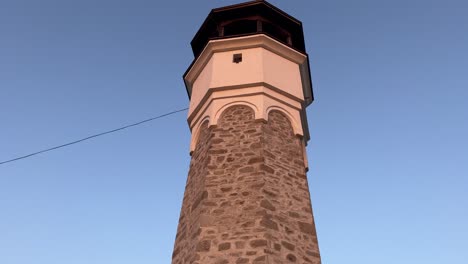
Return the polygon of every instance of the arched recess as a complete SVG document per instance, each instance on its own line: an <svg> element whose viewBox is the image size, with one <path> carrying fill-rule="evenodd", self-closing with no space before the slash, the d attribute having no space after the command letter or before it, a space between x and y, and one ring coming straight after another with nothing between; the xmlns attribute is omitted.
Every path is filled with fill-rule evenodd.
<svg viewBox="0 0 468 264"><path fill-rule="evenodd" d="M279 146L284 146L292 143L296 146L293 149L297 150L294 153L301 156L304 163L304 167L307 172L309 169L309 163L307 159L307 153L305 147L305 143L303 137L299 134L294 131L294 126L292 121L291 123L292 118L286 111L282 111L278 108L273 108L268 111L268 120L267 125L271 127L281 127L283 123L288 127L285 129L280 129L276 130L280 133L275 135L280 138L280 142ZM278 114L276 118L271 114Z"/></svg>
<svg viewBox="0 0 468 264"><path fill-rule="evenodd" d="M192 132L192 134L190 146L190 156L195 151L200 134L203 127L206 129L208 128L210 124L210 120L209 116L205 116L199 123L199 125L195 126Z"/></svg>
<svg viewBox="0 0 468 264"><path fill-rule="evenodd" d="M266 113L265 116L268 120L269 113L272 111L277 111L283 114L288 119L291 126L295 135L298 135L303 136L302 134L302 130L299 125L301 124L293 117L293 116L290 112L283 108L279 106L273 105L275 106L270 106L266 109Z"/></svg>
<svg viewBox="0 0 468 264"><path fill-rule="evenodd" d="M251 121L255 120L255 115L254 111L250 106L242 105L233 105L227 108L222 112L218 121L218 125L223 129L227 127L239 125L242 123L247 123Z"/></svg>
<svg viewBox="0 0 468 264"><path fill-rule="evenodd" d="M214 119L212 120L212 124L217 124L219 119L224 111L230 107L233 106L239 105L243 105L248 107L252 109L254 113L254 119L256 119L259 115L259 111L258 107L254 104L246 101L235 101L226 104L221 107L216 111Z"/></svg>

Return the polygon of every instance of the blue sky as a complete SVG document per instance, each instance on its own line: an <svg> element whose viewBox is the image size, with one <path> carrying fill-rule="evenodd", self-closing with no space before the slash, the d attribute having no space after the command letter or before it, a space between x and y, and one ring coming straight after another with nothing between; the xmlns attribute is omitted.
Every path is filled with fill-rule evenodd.
<svg viewBox="0 0 468 264"><path fill-rule="evenodd" d="M310 167L308 175L323 263L385 264L390 263L467 263L468 181L468 1L361 1L286 1L269 1L302 21L310 60L316 101L307 109L311 136L308 148ZM193 58L189 43L211 8L232 4L238 1L165 1L18 0L0 2L0 160L5 160L188 106L188 100L181 77ZM189 162L188 148L190 135L184 112L154 122L38 156L0 166L0 264L78 264L169 263L172 250Z"/></svg>

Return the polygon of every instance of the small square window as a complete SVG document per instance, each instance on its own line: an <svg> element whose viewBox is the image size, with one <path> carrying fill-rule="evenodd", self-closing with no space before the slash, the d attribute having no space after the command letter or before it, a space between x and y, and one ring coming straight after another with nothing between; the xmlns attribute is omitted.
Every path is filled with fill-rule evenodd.
<svg viewBox="0 0 468 264"><path fill-rule="evenodd" d="M234 54L233 57L233 61L234 63L238 63L242 62L242 54L240 53L238 54Z"/></svg>

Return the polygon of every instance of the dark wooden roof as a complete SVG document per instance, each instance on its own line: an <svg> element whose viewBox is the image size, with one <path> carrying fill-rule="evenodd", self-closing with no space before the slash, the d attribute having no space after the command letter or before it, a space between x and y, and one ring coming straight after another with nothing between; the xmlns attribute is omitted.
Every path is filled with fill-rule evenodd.
<svg viewBox="0 0 468 264"><path fill-rule="evenodd" d="M305 48L302 23L298 20L265 1L252 1L244 3L213 9L209 14L191 42L193 52L196 58L200 55L207 43L211 40L229 38L262 33L267 35L305 54Z"/></svg>

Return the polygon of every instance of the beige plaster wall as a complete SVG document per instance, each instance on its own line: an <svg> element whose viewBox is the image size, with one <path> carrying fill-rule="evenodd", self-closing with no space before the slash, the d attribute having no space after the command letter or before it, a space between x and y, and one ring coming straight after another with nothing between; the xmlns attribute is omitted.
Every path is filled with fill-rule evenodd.
<svg viewBox="0 0 468 264"><path fill-rule="evenodd" d="M300 99L304 99L301 80L300 72L298 64L276 54L266 49L262 49L263 69L263 81L281 89Z"/></svg>
<svg viewBox="0 0 468 264"><path fill-rule="evenodd" d="M304 99L299 66L297 63L287 59L262 47L214 52L194 81L192 87L189 115L193 112L209 89L223 87L230 87L255 83L266 83L284 91L292 96L303 100ZM242 63L233 63L233 54L242 53Z"/></svg>

